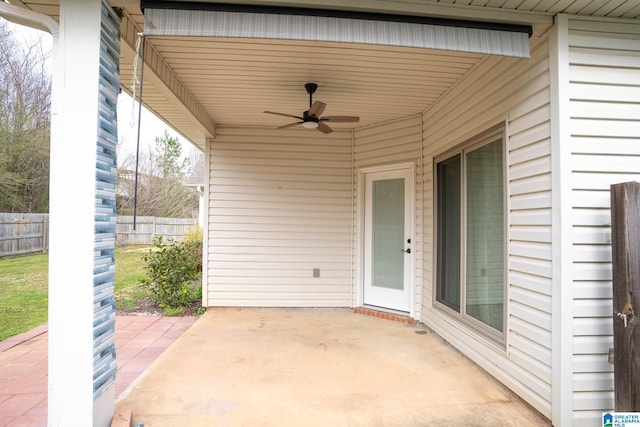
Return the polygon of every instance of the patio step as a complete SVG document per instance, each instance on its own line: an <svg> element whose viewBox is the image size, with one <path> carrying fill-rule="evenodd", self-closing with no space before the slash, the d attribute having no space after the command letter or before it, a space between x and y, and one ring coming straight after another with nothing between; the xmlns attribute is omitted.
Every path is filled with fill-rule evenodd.
<svg viewBox="0 0 640 427"><path fill-rule="evenodd" d="M407 316L384 311L374 309L366 307L356 307L354 310L355 313L378 318L392 321L410 325L414 325L416 323L415 320Z"/></svg>
<svg viewBox="0 0 640 427"><path fill-rule="evenodd" d="M115 414L112 420L111 427L131 427L132 414L132 410L129 408L122 408Z"/></svg>

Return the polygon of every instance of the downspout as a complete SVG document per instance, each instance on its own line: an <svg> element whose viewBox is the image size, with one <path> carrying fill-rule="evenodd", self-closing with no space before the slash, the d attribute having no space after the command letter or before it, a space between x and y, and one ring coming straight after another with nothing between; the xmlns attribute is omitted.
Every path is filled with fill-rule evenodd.
<svg viewBox="0 0 640 427"><path fill-rule="evenodd" d="M9 4L5 2L0 2L0 16L16 24L22 25L49 33L53 36L55 42L59 35L59 23L49 16L34 11Z"/></svg>
<svg viewBox="0 0 640 427"><path fill-rule="evenodd" d="M419 113L419 122L420 130L419 134L421 139L420 150L421 185L422 193L421 201L422 205L420 208L421 216L421 235L419 241L416 235L414 238L420 242L421 264L418 268L420 271L420 278L419 288L417 305L418 309L414 316L414 320L422 322L422 310L424 297L425 277L424 273L425 235L426 228L425 225L425 220L426 216L424 211L426 194L424 161L425 149L424 122L424 113Z"/></svg>
<svg viewBox="0 0 640 427"><path fill-rule="evenodd" d="M357 180L355 174L355 131L353 128L351 131L351 194L352 206L351 229L351 251L350 268L352 291L352 308L356 308L357 304L357 297L359 284L355 283L356 278L355 271L357 265L355 258L356 251L355 249L357 244L356 239L357 239L356 226L357 205L355 187Z"/></svg>
<svg viewBox="0 0 640 427"><path fill-rule="evenodd" d="M209 204L211 189L210 171L211 163L212 139L208 138L205 138L204 162L205 170L203 195L204 199L203 207L205 220L203 221L202 236L203 241L202 246L202 261L201 284L202 294L201 301L202 307L209 307L208 292L209 294L209 283L208 266L210 245L209 244L209 229L210 211Z"/></svg>

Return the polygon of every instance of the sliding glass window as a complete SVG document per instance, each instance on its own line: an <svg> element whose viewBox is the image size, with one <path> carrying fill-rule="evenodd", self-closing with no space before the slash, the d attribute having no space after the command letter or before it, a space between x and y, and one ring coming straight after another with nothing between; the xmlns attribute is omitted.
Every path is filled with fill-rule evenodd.
<svg viewBox="0 0 640 427"><path fill-rule="evenodd" d="M437 227L436 280L435 299L446 309L458 313L460 317L500 337L504 329L505 273L505 221L504 146L501 130L494 130L475 139L466 146L436 162L436 215Z"/></svg>

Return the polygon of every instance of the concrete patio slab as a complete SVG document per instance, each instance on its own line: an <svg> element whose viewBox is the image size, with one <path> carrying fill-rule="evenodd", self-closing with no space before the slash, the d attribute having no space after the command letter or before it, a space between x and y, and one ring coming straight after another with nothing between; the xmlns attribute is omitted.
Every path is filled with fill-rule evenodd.
<svg viewBox="0 0 640 427"><path fill-rule="evenodd" d="M133 424L142 423L147 427L178 426L360 426L550 426L548 421L437 336L425 328L359 315L348 309L260 309L210 308L204 316L150 366L117 402L116 410L133 409Z"/></svg>

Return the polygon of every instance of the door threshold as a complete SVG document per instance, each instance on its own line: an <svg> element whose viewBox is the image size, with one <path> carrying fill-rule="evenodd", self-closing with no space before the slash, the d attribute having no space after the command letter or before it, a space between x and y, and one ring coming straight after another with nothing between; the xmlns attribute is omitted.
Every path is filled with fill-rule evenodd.
<svg viewBox="0 0 640 427"><path fill-rule="evenodd" d="M416 321L407 315L408 313L395 310L380 308L382 307L368 306L364 306L360 307L356 307L354 310L354 313L382 319L389 320L405 324L411 325L415 325Z"/></svg>

